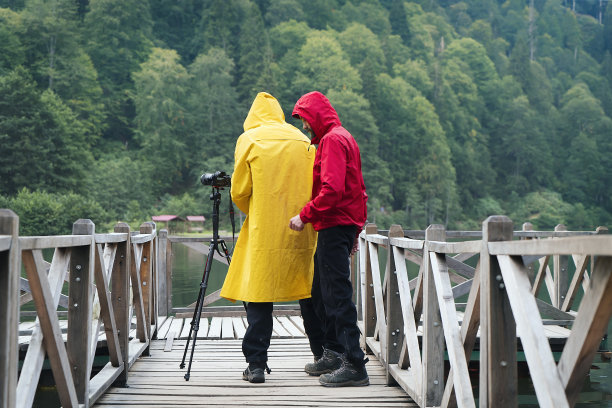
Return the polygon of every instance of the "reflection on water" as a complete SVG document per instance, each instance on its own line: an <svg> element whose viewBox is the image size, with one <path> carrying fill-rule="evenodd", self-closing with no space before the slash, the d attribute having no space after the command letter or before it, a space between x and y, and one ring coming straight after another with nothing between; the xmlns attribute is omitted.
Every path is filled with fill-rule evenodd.
<svg viewBox="0 0 612 408"><path fill-rule="evenodd" d="M195 302L198 296L201 283L203 279L206 258L208 254L208 250L209 242L204 242L206 254L200 253L181 244L173 244L172 248L173 256L172 283L172 301L173 307L185 307ZM228 264L214 261L212 265L208 280L206 295L214 292L222 287L228 268ZM222 298L211 306L216 306L231 305L236 304ZM229 249L231 252L231 245Z"/></svg>

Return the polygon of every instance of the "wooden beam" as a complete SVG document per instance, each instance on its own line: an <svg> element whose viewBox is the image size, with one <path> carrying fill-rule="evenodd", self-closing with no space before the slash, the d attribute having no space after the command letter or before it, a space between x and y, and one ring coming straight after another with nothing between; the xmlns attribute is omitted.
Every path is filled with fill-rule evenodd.
<svg viewBox="0 0 612 408"><path fill-rule="evenodd" d="M538 400L538 406L545 408L564 408L569 406L564 390L541 319L537 317L539 313L534 296L531 292L531 287L528 270L518 259L503 255L499 255L498 259L504 283L512 309L527 362L529 366L530 376L533 383Z"/></svg>
<svg viewBox="0 0 612 408"><path fill-rule="evenodd" d="M2 247L0 253L0 375L0 406L7 407L13 407L16 403L16 399L18 360L19 355L18 348L19 320L19 278L21 270L20 260L19 231L19 218L12 210L0 209L0 235L4 235Z"/></svg>
<svg viewBox="0 0 612 408"><path fill-rule="evenodd" d="M569 337L564 347L563 353L558 365L559 370L569 403L573 406L577 399L598 347L605 333L612 314L612 269L612 257L608 256L597 257L591 276L588 293L582 300Z"/></svg>
<svg viewBox="0 0 612 408"><path fill-rule="evenodd" d="M492 407L504 407L517 406L517 372L516 349L517 345L515 324L507 294L501 281L501 275L496 257L492 256L489 250L496 241L510 241L513 235L512 222L507 216L490 216L483 222L483 242L480 259L481 272L480 277L481 311L480 326L480 389L479 404L481 408ZM498 245L502 247L506 242Z"/></svg>
<svg viewBox="0 0 612 408"><path fill-rule="evenodd" d="M422 350L423 370L422 382L423 392L423 401L426 406L439 406L444 392L444 334L441 323L440 308L437 299L436 289L430 259L429 241L444 241L446 237L445 230L442 225L431 225L426 229L423 262L423 346Z"/></svg>
<svg viewBox="0 0 612 408"><path fill-rule="evenodd" d="M401 340L404 336L402 309L398 281L398 269L396 266L396 260L392 245L387 252L386 273L385 272L387 286L386 309L386 314L387 328L386 337L388 340L385 357L386 379L388 385L393 385L397 383L388 369L389 364L398 364L402 344ZM403 231L400 225L392 225L389 230L389 241L394 237L403 237ZM398 263L406 263L402 253L402 257L397 259Z"/></svg>
<svg viewBox="0 0 612 408"><path fill-rule="evenodd" d="M115 384L119 386L123 386L127 383L129 363L129 333L131 324L129 316L130 307L129 300L129 288L131 272L131 252L130 229L129 225L125 223L117 223L114 228L115 233L125 233L127 236L125 241L118 243L116 251L114 263L112 264L111 299L117 330L117 336L123 362L120 367L124 368L115 380Z"/></svg>
<svg viewBox="0 0 612 408"><path fill-rule="evenodd" d="M437 299L440 309L440 313L446 346L452 371L452 380L455 386L455 390L456 400L459 407L475 407L475 403L472 391L471 383L459 325L457 321L457 316L448 269L444 254L438 254L431 252L430 257L432 269L432 274L435 282Z"/></svg>
<svg viewBox="0 0 612 408"><path fill-rule="evenodd" d="M73 235L89 235L89 245L79 246L72 249L72 253L69 270L69 297L68 320L67 341L66 346L72 369L72 375L79 403L88 405L89 400L89 382L93 360L90 353L93 301L93 289L95 254L95 243L94 238L95 226L91 220L85 219L79 219L73 225Z"/></svg>

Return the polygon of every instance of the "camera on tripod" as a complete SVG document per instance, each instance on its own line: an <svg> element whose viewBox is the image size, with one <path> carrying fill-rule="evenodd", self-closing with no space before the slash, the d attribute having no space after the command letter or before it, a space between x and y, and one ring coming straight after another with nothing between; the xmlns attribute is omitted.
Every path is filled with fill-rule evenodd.
<svg viewBox="0 0 612 408"><path fill-rule="evenodd" d="M200 178L201 183L204 185L209 185L215 187L229 187L231 184L231 176L222 171L217 171L213 173L204 173Z"/></svg>

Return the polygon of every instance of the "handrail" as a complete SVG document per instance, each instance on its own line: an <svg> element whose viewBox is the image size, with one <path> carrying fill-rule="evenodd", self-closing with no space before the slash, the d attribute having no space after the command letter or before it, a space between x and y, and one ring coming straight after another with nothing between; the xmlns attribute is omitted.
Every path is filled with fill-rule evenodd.
<svg viewBox="0 0 612 408"><path fill-rule="evenodd" d="M388 384L399 384L420 406L475 407L475 400L467 368L480 330L480 384L478 397L482 406L517 406L517 333L519 333L539 404L543 407L573 406L612 314L609 294L612 290L612 235L595 236L607 231L600 228L596 231L567 231L560 225L553 231L513 231L511 221L506 217L497 216L486 219L481 232L446 232L442 226L433 225L420 234L393 225L388 231L378 231L375 225L367 225L360 237L359 270L360 288L358 307L363 326L363 345L382 362L386 370ZM569 334L558 365L554 361L544 324L571 325L563 330ZM579 290L586 292L575 313L568 313ZM467 295L464 311L459 315L456 298ZM446 349L451 371L445 376L443 355ZM552 302L546 303L536 296L545 289ZM386 261L379 262L378 250L386 249ZM418 266L418 274L409 273L409 264ZM575 273L570 275L569 261L575 264ZM386 264L383 272L380 264Z"/></svg>
<svg viewBox="0 0 612 408"><path fill-rule="evenodd" d="M0 210L0 370L0 406L31 408L45 355L49 358L61 404L65 407L89 407L113 384L119 385L127 383L129 369L139 355L148 355L150 341L155 335L158 323L157 256L157 232L153 223L144 223L134 235L127 224L117 223L114 232L106 234L95 233L95 225L89 220L79 220L73 224L73 235L19 237L18 232L18 217L9 210ZM33 328L19 379L17 380L19 305L34 302L37 319ZM106 340L110 362L91 378L94 357L99 336ZM67 315L67 324L64 335L60 325L59 315ZM67 308L67 314L56 311L61 297ZM55 249L49 262L43 256L43 249ZM20 284L22 264L28 279ZM132 316L136 317L136 332L131 334ZM67 281L67 297L61 290ZM99 309L99 315L93 312Z"/></svg>

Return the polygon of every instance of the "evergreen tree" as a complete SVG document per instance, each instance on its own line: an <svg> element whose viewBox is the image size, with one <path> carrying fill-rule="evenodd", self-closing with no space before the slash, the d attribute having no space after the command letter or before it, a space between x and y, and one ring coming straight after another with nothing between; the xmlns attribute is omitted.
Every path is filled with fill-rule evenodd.
<svg viewBox="0 0 612 408"><path fill-rule="evenodd" d="M268 45L267 36L264 26L264 22L260 12L259 8L256 4L252 3L248 7L244 21L241 28L239 45L240 57L237 65L238 77L238 91L240 99L245 106L250 105L255 96L261 89L257 88L257 81L262 75L266 68L265 63L270 64L270 53L266 54ZM267 62L265 57L268 57Z"/></svg>
<svg viewBox="0 0 612 408"><path fill-rule="evenodd" d="M152 31L153 23L151 17L148 3L137 0L90 0L90 10L85 17L84 27L88 53L91 58L98 73L99 82L104 94L103 100L107 117L107 127L105 131L105 138L112 140L118 140L126 144L132 139L132 122L134 115L134 107L130 95L133 89L132 72L138 71L140 64L147 59L152 47Z"/></svg>

